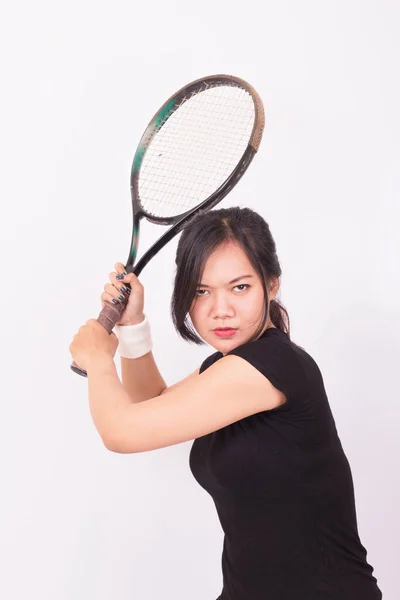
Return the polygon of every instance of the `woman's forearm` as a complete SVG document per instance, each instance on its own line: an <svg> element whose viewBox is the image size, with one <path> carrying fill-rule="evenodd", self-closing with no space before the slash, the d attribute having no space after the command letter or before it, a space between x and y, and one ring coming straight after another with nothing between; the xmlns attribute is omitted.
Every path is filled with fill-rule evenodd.
<svg viewBox="0 0 400 600"><path fill-rule="evenodd" d="M124 389L129 395L131 402L136 403L151 399L160 395L167 386L160 373L154 359L153 353L151 351L141 357L132 359L121 357L121 371L122 381Z"/></svg>
<svg viewBox="0 0 400 600"><path fill-rule="evenodd" d="M106 447L112 449L113 438L120 415L126 407L132 404L132 400L128 394L124 389L119 378L114 361L111 357L106 356L97 358L88 365L87 370L89 401L90 410L93 421Z"/></svg>

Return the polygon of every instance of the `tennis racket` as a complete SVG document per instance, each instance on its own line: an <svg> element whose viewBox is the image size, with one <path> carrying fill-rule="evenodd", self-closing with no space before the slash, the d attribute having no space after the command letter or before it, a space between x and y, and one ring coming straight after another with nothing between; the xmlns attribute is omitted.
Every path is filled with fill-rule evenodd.
<svg viewBox="0 0 400 600"><path fill-rule="evenodd" d="M265 119L262 100L252 86L242 79L226 75L213 75L196 80L183 87L167 100L150 121L140 141L134 156L131 172L131 193L133 213L133 230L129 254L126 264L126 272L138 276L146 264L175 236L182 230L186 222L199 211L210 210L222 200L240 180L258 150L263 132ZM135 265L138 249L140 220L144 217L153 224L172 225L147 251ZM106 302L97 320L110 334L125 307L126 300L118 305ZM79 375L87 376L87 372L73 361L70 368Z"/></svg>

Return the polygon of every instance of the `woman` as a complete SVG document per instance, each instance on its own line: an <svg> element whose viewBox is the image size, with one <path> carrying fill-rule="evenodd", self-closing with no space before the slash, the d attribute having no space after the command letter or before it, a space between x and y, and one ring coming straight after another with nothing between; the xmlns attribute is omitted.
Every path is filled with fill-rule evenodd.
<svg viewBox="0 0 400 600"><path fill-rule="evenodd" d="M218 600L380 600L382 595L358 534L352 476L329 405L321 372L311 356L291 340L287 310L277 301L281 273L275 243L265 220L251 209L234 207L201 213L192 219L180 236L176 258L177 269L171 307L174 326L184 339L198 344L209 343L215 350L192 375L168 388L153 361L149 326L143 308L144 289L134 274L123 275L123 265L118 262L100 301L118 301L125 297L124 279L132 288L126 308L116 329L120 343L123 384L119 380L113 359L118 342L116 334L109 334L93 319L80 329L70 347L73 359L88 372L89 399L92 417L106 447L118 453L143 452L194 439L190 454L190 468L198 483L212 495L225 534L222 554L223 590Z"/></svg>

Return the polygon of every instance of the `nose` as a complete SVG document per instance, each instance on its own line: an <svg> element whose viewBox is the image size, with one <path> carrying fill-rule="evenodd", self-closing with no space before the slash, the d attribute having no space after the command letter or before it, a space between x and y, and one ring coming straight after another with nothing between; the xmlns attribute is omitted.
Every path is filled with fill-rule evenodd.
<svg viewBox="0 0 400 600"><path fill-rule="evenodd" d="M230 317L234 316L234 311L232 306L224 294L215 294L213 303L212 308L212 313L213 317L217 318L221 318Z"/></svg>

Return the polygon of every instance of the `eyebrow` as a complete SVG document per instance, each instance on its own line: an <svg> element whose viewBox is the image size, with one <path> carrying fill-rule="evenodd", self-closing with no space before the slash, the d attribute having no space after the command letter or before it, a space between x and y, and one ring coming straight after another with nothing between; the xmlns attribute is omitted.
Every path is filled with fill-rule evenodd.
<svg viewBox="0 0 400 600"><path fill-rule="evenodd" d="M235 283L240 280L246 278L253 278L253 275L247 274L249 275L243 275L236 278L235 278L229 282L228 283L227 285ZM200 287L205 288L209 288L211 287L205 284L201 283L197 286Z"/></svg>

